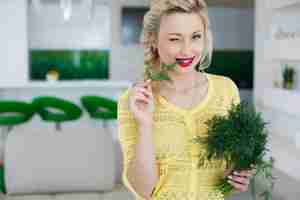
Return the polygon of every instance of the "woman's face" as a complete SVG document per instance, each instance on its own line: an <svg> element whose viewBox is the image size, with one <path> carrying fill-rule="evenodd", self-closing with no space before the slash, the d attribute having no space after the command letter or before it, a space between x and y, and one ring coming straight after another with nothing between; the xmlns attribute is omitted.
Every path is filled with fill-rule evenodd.
<svg viewBox="0 0 300 200"><path fill-rule="evenodd" d="M204 47L204 25L202 20L200 16L196 13L173 13L175 14L166 15L162 17L158 34L157 46L160 59L160 62L166 64L171 64L176 63L175 71L179 73L184 73L191 72L195 70L195 66L199 63Z"/></svg>

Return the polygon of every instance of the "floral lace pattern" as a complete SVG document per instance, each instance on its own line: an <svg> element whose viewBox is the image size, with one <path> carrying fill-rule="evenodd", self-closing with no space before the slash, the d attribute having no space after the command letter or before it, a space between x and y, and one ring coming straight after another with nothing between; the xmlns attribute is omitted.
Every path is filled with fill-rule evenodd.
<svg viewBox="0 0 300 200"><path fill-rule="evenodd" d="M171 191L173 190L164 191L162 190L161 194L156 197L155 196L155 200L196 200L224 200L224 197L222 193L215 190L213 190L210 192L187 192L179 190L177 190Z"/></svg>

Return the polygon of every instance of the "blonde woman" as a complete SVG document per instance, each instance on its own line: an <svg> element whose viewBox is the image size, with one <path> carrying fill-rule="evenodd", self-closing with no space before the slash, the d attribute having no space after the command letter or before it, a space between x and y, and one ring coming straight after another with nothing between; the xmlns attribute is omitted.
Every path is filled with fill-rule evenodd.
<svg viewBox="0 0 300 200"><path fill-rule="evenodd" d="M226 77L206 73L202 71L209 66L212 52L212 38L210 30L206 3L202 0L152 0L149 11L145 14L142 41L145 52L145 81L135 84L120 97L118 104L118 116L119 138L123 153L124 160L123 167L123 180L126 187L135 195L138 200L146 199L161 200L223 200L224 196L215 188L219 180L227 176L229 181L234 187L236 191L247 191L251 175L252 171L242 171L228 174L227 164L222 160L205 161L197 168L199 157L205 155L205 149L198 144L192 144L191 139L197 136L205 137L206 131L205 121L217 114L226 114L232 101L236 103L240 102L238 89L232 80ZM159 72L164 64L168 64L176 64L175 68L166 72L172 81L151 81L148 72Z"/></svg>

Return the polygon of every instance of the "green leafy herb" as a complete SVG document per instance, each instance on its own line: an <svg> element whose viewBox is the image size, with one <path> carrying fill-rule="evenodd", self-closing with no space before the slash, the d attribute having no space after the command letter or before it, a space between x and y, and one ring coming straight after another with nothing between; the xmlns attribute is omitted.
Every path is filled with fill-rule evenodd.
<svg viewBox="0 0 300 200"><path fill-rule="evenodd" d="M155 72L152 70L151 70L148 68L146 72L148 76L151 80L156 81L165 81L163 80L171 81L170 77L167 75L167 71L170 70L174 70L175 66L176 68L176 63L174 64L162 64L161 68L162 68L159 72Z"/></svg>
<svg viewBox="0 0 300 200"><path fill-rule="evenodd" d="M261 174L266 179L270 186L266 192L264 192L265 199L269 198L274 185L273 181L274 179L272 172L273 164L274 160L266 161L264 158L268 149L266 148L267 142L267 137L266 124L262 119L261 114L256 112L254 108L244 101L239 104L231 104L231 107L228 112L228 115L220 116L217 115L208 120L206 123L208 127L208 136L204 138L202 137L198 137L193 140L196 143L205 144L207 148L207 153L206 157L208 160L213 159L225 159L234 170L249 170L254 165L257 170L255 176ZM233 188L224 178L218 188L225 195L229 194Z"/></svg>
<svg viewBox="0 0 300 200"><path fill-rule="evenodd" d="M174 64L162 64L162 69L165 70L174 70L175 66L176 68L176 63L172 63Z"/></svg>
<svg viewBox="0 0 300 200"><path fill-rule="evenodd" d="M167 71L171 71L175 69L177 63L176 62L172 64L164 64L164 62L161 66L161 70L159 72L155 72L149 68L148 67L146 72L148 76L151 80L156 81L162 81L166 80L168 81L172 81L170 77L167 75ZM203 55L204 53L204 60L202 61L201 68L206 69L204 68L208 68L211 63L211 58L210 60L209 54L207 50L204 50Z"/></svg>
<svg viewBox="0 0 300 200"><path fill-rule="evenodd" d="M162 72L158 72L160 73L153 74L151 77L152 80L155 80L160 81L165 80L170 81L171 80L168 75Z"/></svg>

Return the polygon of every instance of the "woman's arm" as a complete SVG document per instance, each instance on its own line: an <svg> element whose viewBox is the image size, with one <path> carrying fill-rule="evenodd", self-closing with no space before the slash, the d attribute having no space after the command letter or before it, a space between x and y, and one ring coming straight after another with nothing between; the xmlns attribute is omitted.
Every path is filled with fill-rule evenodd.
<svg viewBox="0 0 300 200"><path fill-rule="evenodd" d="M138 123L133 114L129 109L129 93L127 92L119 99L118 106L118 130L119 138L123 154L123 171L122 175L124 184L134 195L140 199L150 199L153 190L158 179L157 166L156 167L155 154L152 132L152 120L147 120L142 123Z"/></svg>
<svg viewBox="0 0 300 200"><path fill-rule="evenodd" d="M150 199L153 190L159 178L157 172L157 168L154 149L152 134L152 125L147 126L143 126L139 127L139 134L138 141L135 147L135 156L129 164L127 176L129 181L136 190L138 194L139 192L145 199Z"/></svg>

